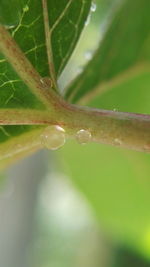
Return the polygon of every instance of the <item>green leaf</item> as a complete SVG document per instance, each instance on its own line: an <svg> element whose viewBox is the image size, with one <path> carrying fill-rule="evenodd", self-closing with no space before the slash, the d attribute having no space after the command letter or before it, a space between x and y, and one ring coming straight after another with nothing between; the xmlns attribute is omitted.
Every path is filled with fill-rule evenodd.
<svg viewBox="0 0 150 267"><path fill-rule="evenodd" d="M115 78L119 83L123 74L126 73L126 80L131 74L135 75L139 72L140 66L141 68L145 64L149 65L150 54L149 50L150 40L150 19L149 15L150 3L148 0L140 1L142 0L126 0L124 1L120 1L120 5L116 10L113 16L112 21L108 23L108 28L105 33L93 58L85 68L83 72L80 76L75 79L68 89L66 93L66 98L73 102L77 102L82 98L86 97L89 92L89 98L92 91L96 91L100 94L103 90L103 86L111 88L111 84ZM147 70L149 67L147 65Z"/></svg>
<svg viewBox="0 0 150 267"><path fill-rule="evenodd" d="M42 76L48 76L48 71L47 58L45 46L45 37L44 28L43 13L42 0L26 0L22 1L14 0L9 1L7 0L2 0L0 7L0 23L11 29L12 34L19 45L24 52ZM49 1L45 1L48 5L49 24L49 28L52 35L51 39L52 43L52 48L56 73L60 74L67 62L76 44L82 30L84 26L85 21L89 12L91 4L91 0L61 0L63 1L55 0L56 1L51 0Z"/></svg>
<svg viewBox="0 0 150 267"><path fill-rule="evenodd" d="M47 52L51 47L52 53L52 63L57 75L60 75L68 60L78 40L89 12L91 4L91 0L61 0L63 1L55 0L44 1L40 0L1 0L0 7L0 24L4 25L9 31L21 49L32 64L42 77L50 76ZM41 102L30 90L26 84L21 79L4 56L0 53L0 108L5 109L18 109L22 110L26 109L35 110L44 110L45 106ZM23 135L30 132L32 137L32 131L40 129L38 126L0 126L0 143L8 141L15 137L15 142L17 142L16 136ZM47 7L49 22L48 27L50 32L49 41L50 47L46 47L45 24L44 9L42 3L48 4ZM1 156L3 151L0 148Z"/></svg>

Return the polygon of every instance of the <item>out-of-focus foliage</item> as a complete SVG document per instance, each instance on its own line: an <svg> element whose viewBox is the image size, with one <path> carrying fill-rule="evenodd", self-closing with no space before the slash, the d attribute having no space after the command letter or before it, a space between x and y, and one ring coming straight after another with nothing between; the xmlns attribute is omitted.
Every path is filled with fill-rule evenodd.
<svg viewBox="0 0 150 267"><path fill-rule="evenodd" d="M78 189L84 193L92 205L98 220L105 230L107 230L113 238L145 256L150 259L150 214L149 210L150 202L149 190L150 184L150 155L102 145L89 144L83 147L74 143L68 143L60 153L64 162L65 170L69 175ZM148 64L144 64L149 60L149 50L148 45L150 38L150 18L148 14L149 6L149 1L127 1L119 2L118 9L115 8L116 15L112 16L112 25L109 21L109 26L103 40L102 40L94 58L90 61L85 70L72 86L72 99L79 98L88 90L90 95L83 97L84 102L93 107L130 112L145 113L150 113L149 101L150 73ZM95 82L96 78L99 83L96 90L92 90L92 86ZM81 87L78 87L78 81ZM76 93L79 88L78 95Z"/></svg>
<svg viewBox="0 0 150 267"><path fill-rule="evenodd" d="M108 23L106 31L103 35L98 48L93 57L87 65L84 70L81 74L71 85L68 89L66 93L66 98L71 100L72 102L76 102L85 95L96 90L96 86L100 88L104 85L102 84L107 82L111 83L114 78L119 79L119 75L123 75L125 71L130 75L131 70L133 67L134 71L133 75L137 75L141 66L145 64L147 68L145 66L147 73L149 70L149 57L150 53L148 47L150 43L150 21L148 11L150 8L150 2L146 0L142 1L138 0L134 1L127 0L125 1L121 1L118 8L114 8L114 15L112 15L112 19ZM125 78L128 79L128 76Z"/></svg>

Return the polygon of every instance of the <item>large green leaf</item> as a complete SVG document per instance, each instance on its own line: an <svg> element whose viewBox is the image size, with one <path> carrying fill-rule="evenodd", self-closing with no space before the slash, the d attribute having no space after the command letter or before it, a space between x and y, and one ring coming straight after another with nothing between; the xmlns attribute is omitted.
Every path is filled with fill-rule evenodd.
<svg viewBox="0 0 150 267"><path fill-rule="evenodd" d="M44 27L44 20L42 0L0 0L0 24L4 25L10 32L15 40L32 64L42 77L50 76L49 72ZM50 44L52 49L54 65L55 70L57 75L60 75L68 60L76 44L84 25L84 23L89 12L91 4L91 0L52 0L44 1L43 2L48 4L49 26L49 30L51 34L51 40ZM30 90L14 70L10 64L1 53L0 56L0 108L7 109L28 109L41 110L46 108L44 106ZM0 127L0 143L8 141L12 138L26 132L30 132L36 128L38 133L38 127L26 126L7 126L5 127ZM1 149L1 153L5 150Z"/></svg>
<svg viewBox="0 0 150 267"><path fill-rule="evenodd" d="M149 64L150 54L149 48L150 42L150 19L149 15L150 3L148 0L135 0L133 1L127 0L121 1L117 9L114 9L114 14L112 17L112 21L108 23L107 29L92 60L87 65L81 75L75 79L75 81L71 84L66 93L66 98L75 103L92 91L93 92L98 87L99 91L103 91L103 85L106 84L106 88L109 82L109 88L111 88L111 83L113 80L118 78L118 82L120 82L120 78L126 71L126 80L128 75L134 75L139 72L141 67L145 64ZM149 66L146 67L149 69Z"/></svg>

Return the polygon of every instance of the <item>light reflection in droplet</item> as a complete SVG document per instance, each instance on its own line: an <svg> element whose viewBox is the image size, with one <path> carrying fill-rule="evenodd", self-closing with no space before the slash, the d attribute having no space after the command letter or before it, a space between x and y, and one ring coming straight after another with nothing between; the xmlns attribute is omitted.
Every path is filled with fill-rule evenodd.
<svg viewBox="0 0 150 267"><path fill-rule="evenodd" d="M91 133L91 132L87 130L83 129L82 129L78 131L76 135L76 139L79 144L85 144L91 141L91 136L92 138Z"/></svg>
<svg viewBox="0 0 150 267"><path fill-rule="evenodd" d="M41 141L42 145L48 149L52 150L56 150L64 145L66 140L65 131L63 128L58 125L53 125L45 128L45 129L41 135Z"/></svg>

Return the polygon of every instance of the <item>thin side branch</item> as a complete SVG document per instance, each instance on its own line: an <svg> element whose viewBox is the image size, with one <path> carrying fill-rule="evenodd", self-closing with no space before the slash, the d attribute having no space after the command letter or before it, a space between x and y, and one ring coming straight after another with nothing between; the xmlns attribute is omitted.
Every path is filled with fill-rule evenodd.
<svg viewBox="0 0 150 267"><path fill-rule="evenodd" d="M48 61L50 76L52 80L53 86L56 91L57 88L56 75L54 65L53 59L53 55L51 43L51 40L50 27L48 13L47 0L42 0L43 10L44 23L45 33L46 44L47 52Z"/></svg>

